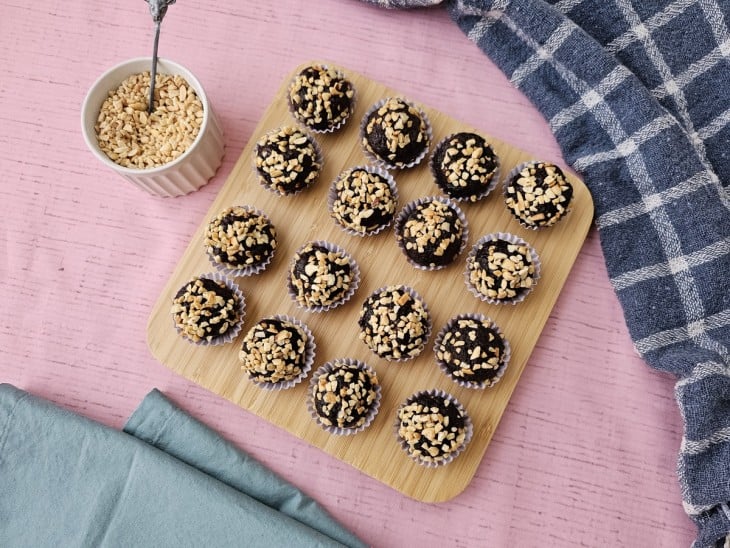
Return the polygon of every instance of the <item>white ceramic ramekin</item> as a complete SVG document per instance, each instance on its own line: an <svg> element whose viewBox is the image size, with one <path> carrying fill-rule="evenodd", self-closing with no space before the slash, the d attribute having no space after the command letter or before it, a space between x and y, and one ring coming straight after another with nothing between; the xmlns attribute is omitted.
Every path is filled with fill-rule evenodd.
<svg viewBox="0 0 730 548"><path fill-rule="evenodd" d="M202 86L195 76L186 68L169 60L158 58L157 72L161 74L176 74L182 76L196 92L203 106L203 121L199 134L188 150L174 160L162 166L149 169L135 169L123 167L117 164L104 154L99 147L94 127L102 104L109 92L115 89L130 75L149 71L151 67L151 58L136 58L121 63L105 72L92 86L85 97L81 111L82 132L87 145L93 154L104 164L120 175L140 188L156 196L171 197L184 195L199 189L211 179L221 163L224 151L222 129Z"/></svg>

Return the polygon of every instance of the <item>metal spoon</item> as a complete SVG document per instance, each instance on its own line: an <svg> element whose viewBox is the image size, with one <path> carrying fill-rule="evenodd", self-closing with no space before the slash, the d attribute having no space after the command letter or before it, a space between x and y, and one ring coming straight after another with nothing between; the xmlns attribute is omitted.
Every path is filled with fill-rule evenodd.
<svg viewBox="0 0 730 548"><path fill-rule="evenodd" d="M154 99L154 92L157 68L158 54L157 56L161 22L167 11L168 6L175 3L175 0L144 0L149 4L149 8L155 25L155 33L152 58L151 75L148 109L148 114L152 114L154 107L153 103Z"/></svg>

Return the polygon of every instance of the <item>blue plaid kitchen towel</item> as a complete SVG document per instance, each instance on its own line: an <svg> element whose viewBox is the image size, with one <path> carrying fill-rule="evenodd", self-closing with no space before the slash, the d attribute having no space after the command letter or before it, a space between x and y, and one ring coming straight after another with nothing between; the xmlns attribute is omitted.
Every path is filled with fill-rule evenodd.
<svg viewBox="0 0 730 548"><path fill-rule="evenodd" d="M676 397L686 424L677 465L685 509L698 527L697 548L722 546L730 530L730 197L730 0L448 0L443 2L455 22L542 112L561 147L566 161L581 175L592 193L605 261L635 346L649 366L677 375ZM384 7L421 7L443 3L437 0L368 0Z"/></svg>

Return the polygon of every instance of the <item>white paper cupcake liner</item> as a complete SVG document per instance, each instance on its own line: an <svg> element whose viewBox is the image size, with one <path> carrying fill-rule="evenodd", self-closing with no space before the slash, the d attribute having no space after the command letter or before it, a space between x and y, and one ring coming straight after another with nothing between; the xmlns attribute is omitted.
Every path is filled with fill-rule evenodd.
<svg viewBox="0 0 730 548"><path fill-rule="evenodd" d="M303 126L306 130L316 134L327 134L334 133L346 124L352 116L356 107L357 91L352 81L348 79L344 73L338 68L323 64L316 63L308 66L314 67L315 66L320 67L325 70L333 70L340 79L349 81L352 86L354 93L351 101L348 115L342 119L339 123L324 129L316 129L310 126L304 121L299 118L295 112L296 110L290 100L290 93L296 79L302 71L310 67L304 67L292 78L291 82L287 88L287 92L286 101L288 110L294 120Z"/></svg>
<svg viewBox="0 0 730 548"><path fill-rule="evenodd" d="M509 363L511 355L511 346L501 330L492 319L482 314L474 313L465 313L452 317L437 334L434 343L434 355L437 364L444 374L457 384L462 387L474 389L483 389L491 387L497 384L502 377ZM455 376L447 364L437 357L438 349L441 344L446 333L452 330L453 326L459 321L464 319L473 320L480 323L487 323L491 329L495 331L501 339L504 346L502 362L494 377L480 382L471 382Z"/></svg>
<svg viewBox="0 0 730 548"><path fill-rule="evenodd" d="M407 454L411 459L420 465L431 468L443 466L450 463L459 455L460 455L469 444L473 435L473 423L462 404L452 395L441 390L434 389L432 390L425 390L414 393L399 406L396 412L396 417L394 425L395 434L400 446ZM438 461L433 461L425 460L412 453L410 446L406 440L400 436L399 431L401 423L399 416L401 409L405 406L410 404L423 395L447 399L453 403L464 418L465 424L465 437L463 443L451 453Z"/></svg>
<svg viewBox="0 0 730 548"><path fill-rule="evenodd" d="M228 289L232 291L237 302L238 321L230 327L223 335L214 338L209 341L205 339L194 341L187 337L177 325L173 321L173 325L178 334L185 340L190 343L200 346L214 346L226 344L232 342L238 335L241 331L245 316L246 307L245 298L239 286L232 280L219 272L211 272L194 277L197 278L205 278L224 283ZM191 278L186 284L193 280Z"/></svg>
<svg viewBox="0 0 730 548"><path fill-rule="evenodd" d="M343 436L353 435L361 432L368 428L376 416L379 410L381 401L381 387L376 373L374 369L365 363L351 358L339 358L326 363L314 372L309 382L306 404L309 412L312 417L319 426L326 431L331 434ZM328 374L340 366L355 366L368 372L377 383L374 389L376 393L373 403L366 416L364 423L359 426L352 428L346 428L329 425L323 422L321 418L317 412L314 400L314 390L320 376Z"/></svg>
<svg viewBox="0 0 730 548"><path fill-rule="evenodd" d="M466 259L466 266L464 272L465 282L469 291L476 297L481 300L491 304L510 304L515 305L523 301L533 291L539 280L541 271L541 265L539 257L536 251L532 245L516 235L509 233L492 233L484 236L474 244ZM475 259L476 253L483 244L489 241L496 241L502 239L514 244L527 246L534 268L533 281L532 286L514 297L510 299L494 299L487 296L478 291L473 285L470 280L469 271L469 266Z"/></svg>
<svg viewBox="0 0 730 548"><path fill-rule="evenodd" d="M420 163L427 155L432 141L432 128L430 120L422 108L402 97L387 97L377 102L366 112L361 121L360 126L359 137L362 149L366 157L374 163L387 169L408 169L413 167ZM370 151L363 143L366 133L366 125L370 114L382 107L387 101L396 98L416 110L423 121L425 126L426 144L423 151L412 161L404 165L396 164L384 159Z"/></svg>
<svg viewBox="0 0 730 548"><path fill-rule="evenodd" d="M405 205L395 220L394 229L398 246L404 256L409 263L416 268L422 270L430 271L443 269L454 263L458 257L465 249L469 235L468 222L462 210L454 200L449 197L441 196L433 196L429 197L423 197L412 201ZM446 205L456 212L457 216L462 224L462 236L459 250L456 254L451 262L443 265L423 265L413 260L406 252L402 235L405 223L409 215L418 207L432 201L437 201Z"/></svg>
<svg viewBox="0 0 730 548"><path fill-rule="evenodd" d="M437 151L460 133L466 132L457 132L447 136L436 145L429 161L429 167L434 180L434 184L444 193L457 202L476 202L485 198L495 189L499 182L501 171L501 162L499 156L495 155L496 166L488 185L484 187L481 192L471 196L453 196L438 183L437 169L434 163L435 156ZM486 144L491 148L491 144L485 139Z"/></svg>
<svg viewBox="0 0 730 548"><path fill-rule="evenodd" d="M347 302L353 296L360 284L360 272L359 267L352 255L342 248L333 243L321 240L307 242L296 251L291 261L287 270L287 289L290 297L298 307L311 312L320 313L325 312L340 306ZM296 289L293 285L291 277L291 271L295 264L300 253L310 244L316 246L321 246L329 251L341 254L348 258L352 279L349 287L342 297L335 302L321 306L307 306L299 301Z"/></svg>
<svg viewBox="0 0 730 548"><path fill-rule="evenodd" d="M374 354L387 361L393 363L405 362L414 359L420 355L427 344L432 331L432 318L428 306L421 296L411 286L397 285L384 286L372 292L366 299L363 304L372 296L387 290L396 288L406 292L415 300L421 303L426 316L426 324L422 338L422 344L417 347L417 352L412 355L406 355L400 358L381 355L365 343Z"/></svg>
<svg viewBox="0 0 730 548"><path fill-rule="evenodd" d="M213 256L208 252L206 247L206 255L214 268L224 275L231 277L245 277L255 275L265 270L271 262L276 253L276 248L273 249L271 254L263 262L245 267L234 267L226 263L220 263L216 262ZM265 218L267 222L273 225L267 215L260 210L252 206L247 205L243 205L238 206L254 214Z"/></svg>
<svg viewBox="0 0 730 548"><path fill-rule="evenodd" d="M508 206L507 209L511 216L513 218L518 222L521 227L534 231L546 229L557 224L568 215L571 211L572 200L558 219L551 224L541 226L528 224L511 210ZM503 182L502 189L502 193L503 201L506 201L508 188L513 178L523 169L536 163L540 163L542 161L534 160L523 162L513 168L507 175Z"/></svg>
<svg viewBox="0 0 730 548"><path fill-rule="evenodd" d="M252 165L253 173L260 185L268 191L277 196L284 197L290 197L295 196L311 187L317 183L324 168L324 156L320 146L309 130L294 126L280 126L267 132L258 138L253 148L252 161ZM316 161L319 165L315 179L305 186L293 192L282 192L277 189L272 187L264 178L258 170L256 163L256 159L258 155L258 141L264 137L275 134L287 128L292 128L306 135L309 141L314 148Z"/></svg>
<svg viewBox="0 0 730 548"><path fill-rule="evenodd" d="M360 237L373 236L380 233L392 224L392 220L387 223L383 224L372 230L367 232L360 232L340 222L333 214L334 204L338 196L337 185L340 180L348 175L355 170L363 170L380 176L386 181L390 189L394 205L394 211L393 218L395 218L395 210L397 210L398 197L398 191L396 183L391 174L383 168L378 166L354 166L343 171L331 184L328 194L328 210L337 225L345 232L350 235Z"/></svg>
<svg viewBox="0 0 730 548"><path fill-rule="evenodd" d="M287 390L299 384L308 374L312 367L315 355L316 344L312 333L306 324L295 318L287 315L275 315L263 319L272 319L293 324L299 328L306 336L304 361L299 375L293 379L277 382L268 382L256 380L246 371L243 372L251 382L263 389L272 391Z"/></svg>

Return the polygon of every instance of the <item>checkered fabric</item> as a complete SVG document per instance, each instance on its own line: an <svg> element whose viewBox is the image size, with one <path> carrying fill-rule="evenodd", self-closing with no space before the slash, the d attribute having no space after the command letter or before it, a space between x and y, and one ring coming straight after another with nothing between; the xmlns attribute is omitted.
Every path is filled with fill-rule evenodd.
<svg viewBox="0 0 730 548"><path fill-rule="evenodd" d="M686 511L699 527L695 547L721 546L730 529L730 193L730 2L723 0L454 0L443 2L458 25L538 107L549 123L568 163L583 177L592 194L606 265L637 351L651 367L677 375L676 397L686 424L677 466ZM383 7L420 7L440 2L424 0L368 0Z"/></svg>

